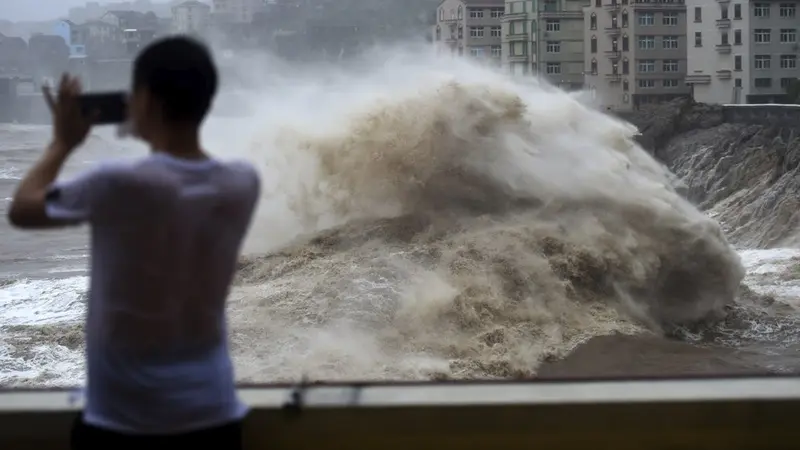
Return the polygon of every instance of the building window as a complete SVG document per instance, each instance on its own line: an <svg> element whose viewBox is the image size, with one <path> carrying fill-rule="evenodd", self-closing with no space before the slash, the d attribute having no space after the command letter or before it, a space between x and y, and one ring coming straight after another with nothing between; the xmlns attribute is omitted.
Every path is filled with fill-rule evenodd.
<svg viewBox="0 0 800 450"><path fill-rule="evenodd" d="M736 55L734 58L734 70L737 71L741 71L742 69L742 56L740 55Z"/></svg>
<svg viewBox="0 0 800 450"><path fill-rule="evenodd" d="M638 48L641 50L650 50L655 49L655 36L638 36Z"/></svg>
<svg viewBox="0 0 800 450"><path fill-rule="evenodd" d="M754 34L754 43L766 44L771 42L771 29L755 29Z"/></svg>
<svg viewBox="0 0 800 450"><path fill-rule="evenodd" d="M510 34L513 35L518 35L526 33L526 22L524 21L512 21L510 24Z"/></svg>
<svg viewBox="0 0 800 450"><path fill-rule="evenodd" d="M558 41L548 41L546 45L546 52L549 53L560 53L560 42Z"/></svg>
<svg viewBox="0 0 800 450"><path fill-rule="evenodd" d="M611 18L611 28L614 29L618 28L618 20L617 15L612 15Z"/></svg>
<svg viewBox="0 0 800 450"><path fill-rule="evenodd" d="M697 23L701 23L702 21L702 8L700 7L695 7L694 10L694 22Z"/></svg>
<svg viewBox="0 0 800 450"><path fill-rule="evenodd" d="M458 13L457 17L459 20L463 19L463 7L461 6L459 6L457 12ZM452 14L452 9L451 11L451 16Z"/></svg>
<svg viewBox="0 0 800 450"><path fill-rule="evenodd" d="M554 74L560 74L561 72L561 64L556 62L548 62L546 65L546 73L551 75Z"/></svg>
<svg viewBox="0 0 800 450"><path fill-rule="evenodd" d="M598 71L598 64L596 59L592 59L591 64L591 74L593 75L597 75Z"/></svg>
<svg viewBox="0 0 800 450"><path fill-rule="evenodd" d="M490 16L493 18L502 18L504 14L504 9L502 8L492 8L490 11Z"/></svg>
<svg viewBox="0 0 800 450"><path fill-rule="evenodd" d="M495 58L501 57L502 53L502 47L498 45L491 47L491 53L492 57L497 57Z"/></svg>
<svg viewBox="0 0 800 450"><path fill-rule="evenodd" d="M623 11L622 14L622 26L623 28L627 28L628 26L629 16L627 11Z"/></svg>
<svg viewBox="0 0 800 450"><path fill-rule="evenodd" d="M722 32L720 36L721 38L721 45L726 46L730 45L729 40L729 36L728 32Z"/></svg>
<svg viewBox="0 0 800 450"><path fill-rule="evenodd" d="M560 21L556 19L547 19L546 22L546 31L551 32L556 32L560 31Z"/></svg>
<svg viewBox="0 0 800 450"><path fill-rule="evenodd" d="M597 17L595 13L592 13L590 17L590 29L592 30L596 30L597 28Z"/></svg>
<svg viewBox="0 0 800 450"><path fill-rule="evenodd" d="M655 72L655 60L639 60L637 70L641 73L646 73Z"/></svg>
<svg viewBox="0 0 800 450"><path fill-rule="evenodd" d="M482 27L470 27L470 37L477 38L484 37L484 28Z"/></svg>
<svg viewBox="0 0 800 450"><path fill-rule="evenodd" d="M666 80L662 80L662 86L665 88L677 88L679 83L677 79L664 79Z"/></svg>
<svg viewBox="0 0 800 450"><path fill-rule="evenodd" d="M702 47L702 33L700 32L695 32L695 47Z"/></svg>
<svg viewBox="0 0 800 450"><path fill-rule="evenodd" d="M652 13L639 13L638 16L638 25L643 26L653 26L655 21L654 20L654 14Z"/></svg>
<svg viewBox="0 0 800 450"><path fill-rule="evenodd" d="M622 62L622 70L624 75L628 75L630 72L630 66L628 58L624 58Z"/></svg>
<svg viewBox="0 0 800 450"><path fill-rule="evenodd" d="M741 4L737 4L739 3L735 4L734 5L734 18L735 20L739 20L742 18L741 11Z"/></svg>
<svg viewBox="0 0 800 450"><path fill-rule="evenodd" d="M655 86L655 80L649 79L639 79L638 82L638 87L641 88L645 89L654 88Z"/></svg>
<svg viewBox="0 0 800 450"><path fill-rule="evenodd" d="M464 27L459 26L458 29L458 35L457 33L458 39L462 39L464 37L463 28Z"/></svg>
<svg viewBox="0 0 800 450"><path fill-rule="evenodd" d="M627 92L628 90L629 92L629 82L626 78L626 80L623 80L623 91ZM627 94L625 94L625 98L627 99Z"/></svg>
<svg viewBox="0 0 800 450"><path fill-rule="evenodd" d="M501 37L502 35L502 31L500 26L494 26L490 28L490 36L493 37Z"/></svg>
<svg viewBox="0 0 800 450"><path fill-rule="evenodd" d="M798 78L781 78L780 80L780 84L781 88L785 89L789 87L792 83L796 81L797 79Z"/></svg>
<svg viewBox="0 0 800 450"><path fill-rule="evenodd" d="M439 11L439 19L440 21L444 21L444 15L445 13L443 8L440 8Z"/></svg>
<svg viewBox="0 0 800 450"><path fill-rule="evenodd" d="M469 13L469 17L474 19L483 18L484 16L484 11L481 9L470 8L468 9Z"/></svg>
<svg viewBox="0 0 800 450"><path fill-rule="evenodd" d="M796 4L790 3L781 3L779 7L779 14L781 18L787 18L791 19L796 17Z"/></svg>
<svg viewBox="0 0 800 450"><path fill-rule="evenodd" d="M602 7L602 0L595 0L595 6L598 7Z"/></svg>
<svg viewBox="0 0 800 450"><path fill-rule="evenodd" d="M770 15L770 3L755 3L754 5L753 16L760 18L768 18Z"/></svg>
<svg viewBox="0 0 800 450"><path fill-rule="evenodd" d="M797 55L792 54L788 55L780 55L780 65L781 69L797 69Z"/></svg>
<svg viewBox="0 0 800 450"><path fill-rule="evenodd" d="M470 51L471 56L476 57L482 57L484 54L484 49L480 47L472 47L471 46Z"/></svg>
<svg viewBox="0 0 800 450"><path fill-rule="evenodd" d="M780 42L783 43L792 43L792 44L797 42L797 34L795 29L780 29Z"/></svg>
<svg viewBox="0 0 800 450"><path fill-rule="evenodd" d="M678 24L678 13L676 12L664 12L663 15L662 20L662 24L666 26L677 26Z"/></svg>
<svg viewBox="0 0 800 450"><path fill-rule="evenodd" d="M624 34L622 38L622 51L626 52L629 51L629 38L627 34Z"/></svg>
<svg viewBox="0 0 800 450"><path fill-rule="evenodd" d="M678 72L679 68L679 65L677 60L664 60L663 63L663 71L672 73L674 72Z"/></svg>
<svg viewBox="0 0 800 450"><path fill-rule="evenodd" d="M772 85L772 79L770 78L755 78L754 81L754 86L757 88L770 88Z"/></svg>
<svg viewBox="0 0 800 450"><path fill-rule="evenodd" d="M767 70L771 69L771 55L755 55L754 60L754 68L757 70Z"/></svg>
<svg viewBox="0 0 800 450"><path fill-rule="evenodd" d="M742 34L741 30L735 30L734 33L734 45L742 45Z"/></svg>
<svg viewBox="0 0 800 450"><path fill-rule="evenodd" d="M665 49L678 49L678 36L663 36L662 39L662 47Z"/></svg>
<svg viewBox="0 0 800 450"><path fill-rule="evenodd" d="M590 42L591 53L597 53L597 38L596 36L592 36Z"/></svg>
<svg viewBox="0 0 800 450"><path fill-rule="evenodd" d="M742 87L742 79L740 78L735 78L734 83L735 87L740 88Z"/></svg>

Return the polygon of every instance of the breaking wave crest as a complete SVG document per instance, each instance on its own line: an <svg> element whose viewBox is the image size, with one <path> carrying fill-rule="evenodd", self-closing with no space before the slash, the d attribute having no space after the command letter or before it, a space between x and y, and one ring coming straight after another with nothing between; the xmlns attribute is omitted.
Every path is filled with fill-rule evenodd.
<svg viewBox="0 0 800 450"><path fill-rule="evenodd" d="M281 213L263 208L254 227L255 239L280 215L292 215L291 240L266 256L248 257L240 269L241 296L233 301L239 357L248 356L242 378L291 379L303 373L316 379L459 377L463 378L508 377L533 375L540 361L563 356L588 337L619 332L635 333L717 317L734 300L745 270L718 225L677 194L675 178L633 141L634 127L598 112L577 96L535 84L522 84L485 69L453 65L404 67L404 83L389 76L384 85L374 84L335 108L321 107L303 121L275 115L250 150L263 164L266 198L284 196L288 208ZM317 92L318 106L334 98ZM254 341L268 349L250 353ZM371 74L370 83L390 69Z"/></svg>

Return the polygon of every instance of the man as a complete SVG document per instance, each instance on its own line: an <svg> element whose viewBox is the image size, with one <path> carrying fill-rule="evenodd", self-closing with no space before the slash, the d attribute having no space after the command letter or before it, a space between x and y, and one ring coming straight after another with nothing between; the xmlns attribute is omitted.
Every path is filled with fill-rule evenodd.
<svg viewBox="0 0 800 450"><path fill-rule="evenodd" d="M238 400L226 335L225 302L234 273L237 258L259 195L260 181L255 169L243 162L223 163L208 156L200 145L199 131L217 90L217 71L206 48L184 37L173 37L156 42L142 52L135 61L129 113L134 134L150 145L153 153L139 160L104 164L68 182L54 182L67 158L86 138L92 122L81 115L78 99L81 89L77 80L65 75L55 97L46 89L45 96L54 118L54 140L21 182L8 212L11 223L20 228L33 229L64 226L87 222L91 228L91 277L86 330L87 354L86 408L73 429L72 448L145 448L150 445L202 445L220 449L236 449L241 447L241 423L247 408Z"/></svg>

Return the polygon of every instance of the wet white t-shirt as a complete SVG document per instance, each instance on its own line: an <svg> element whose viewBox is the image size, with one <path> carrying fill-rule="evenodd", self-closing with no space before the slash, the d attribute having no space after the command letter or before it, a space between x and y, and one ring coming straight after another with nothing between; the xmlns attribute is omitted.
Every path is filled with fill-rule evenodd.
<svg viewBox="0 0 800 450"><path fill-rule="evenodd" d="M141 159L102 165L70 181L54 183L48 194L46 209L49 217L90 223L91 229L91 276L86 329L87 351L87 381L84 420L92 425L126 433L157 434L185 432L239 420L247 411L237 397L226 332L225 303L235 271L240 249L259 197L260 179L249 163L179 159L160 152Z"/></svg>

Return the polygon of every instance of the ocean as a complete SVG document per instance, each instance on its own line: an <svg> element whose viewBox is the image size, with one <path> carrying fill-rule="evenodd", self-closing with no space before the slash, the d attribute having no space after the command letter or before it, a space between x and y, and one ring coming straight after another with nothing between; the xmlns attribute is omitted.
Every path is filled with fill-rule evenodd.
<svg viewBox="0 0 800 450"><path fill-rule="evenodd" d="M767 373L800 370L800 248L749 249L732 247L715 221L677 194L675 177L632 141L635 129L592 108L589 98L507 76L460 60L441 60L425 54L395 52L352 69L303 70L246 62L247 71L264 75L235 99L241 107L237 117L212 117L203 131L209 150L218 157L246 157L261 170L264 196L246 243L239 276L230 297L231 337L238 377L243 382L291 381L304 376L318 380L397 380L535 377L538 373L594 374L593 365L612 365L619 375L643 372L634 355L650 356L650 371L678 375L701 362L721 374L733 365ZM86 300L88 239L86 227L36 233L15 231L3 220L0 225L0 386L61 387L80 385L84 380L82 323ZM49 141L50 129L42 126L2 125L0 129L0 195L3 213L19 179ZM70 161L65 177L103 160L141 156L148 149L105 128L96 130ZM553 364L585 354L565 371L552 371Z"/></svg>

